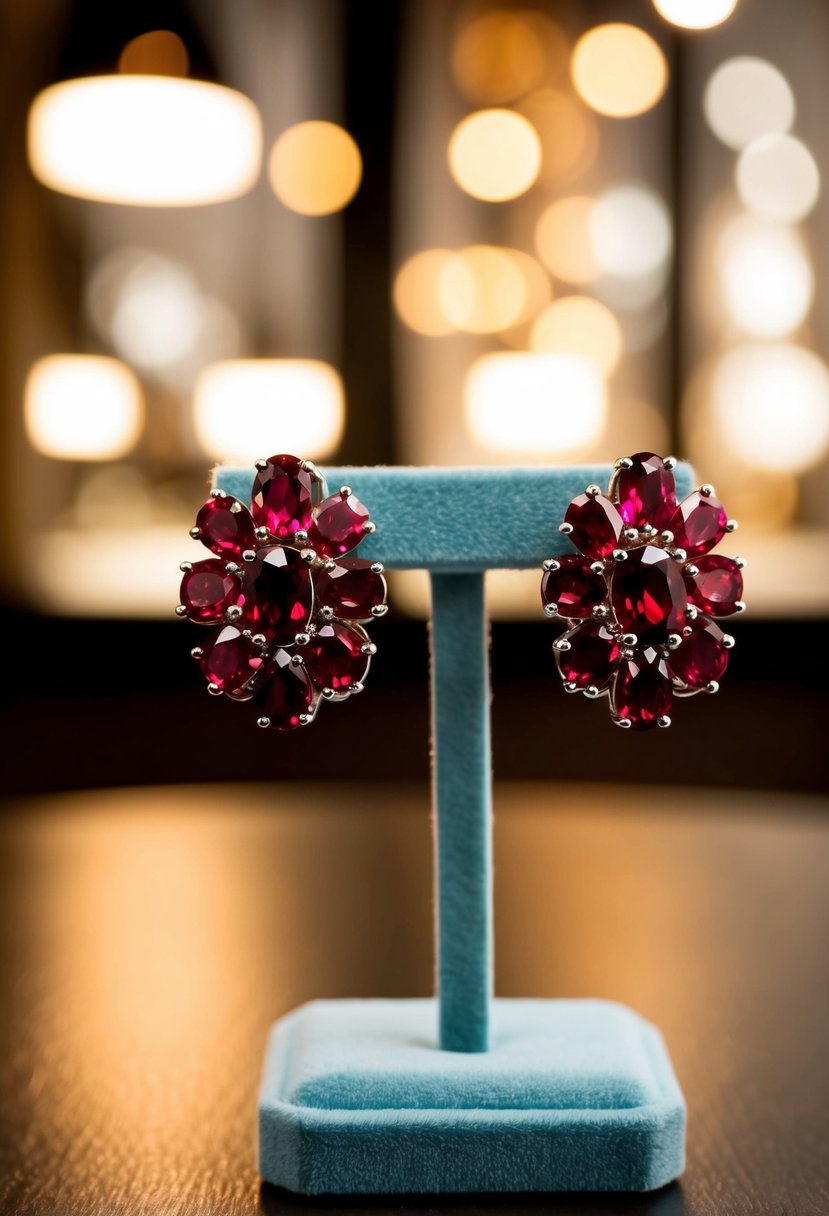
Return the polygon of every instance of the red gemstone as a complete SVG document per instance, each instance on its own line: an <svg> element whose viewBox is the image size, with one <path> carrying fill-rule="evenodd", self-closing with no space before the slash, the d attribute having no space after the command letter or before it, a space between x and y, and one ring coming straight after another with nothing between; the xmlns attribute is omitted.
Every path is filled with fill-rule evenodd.
<svg viewBox="0 0 829 1216"><path fill-rule="evenodd" d="M355 548L365 536L364 526L369 520L369 511L352 495L344 496L338 493L328 497L320 504L315 519L309 528L309 545L322 556L338 557Z"/></svg>
<svg viewBox="0 0 829 1216"><path fill-rule="evenodd" d="M229 495L213 497L203 505L196 518L196 526L199 530L201 542L215 553L228 559L241 557L243 551L255 548L255 527L249 511L239 500Z"/></svg>
<svg viewBox="0 0 829 1216"><path fill-rule="evenodd" d="M686 583L690 600L705 612L715 616L723 616L732 614L737 610L736 605L743 598L743 580L741 572L735 560L730 558L716 555L706 555L697 560L698 573L693 576L686 574Z"/></svg>
<svg viewBox="0 0 829 1216"><path fill-rule="evenodd" d="M369 562L354 558L342 558L329 569L324 569L314 574L314 586L317 606L330 607L336 617L355 620L368 620L372 614L372 609L386 603L386 584L382 574L373 571Z"/></svg>
<svg viewBox="0 0 829 1216"><path fill-rule="evenodd" d="M672 680L665 661L656 649L648 648L631 659L623 662L618 671L614 685L612 696L613 711L617 717L630 721L632 729L645 730L658 726L658 718L670 715L673 698Z"/></svg>
<svg viewBox="0 0 829 1216"><path fill-rule="evenodd" d="M666 551L654 546L646 546L628 552L627 559L614 567L611 582L611 600L616 619L624 632L636 635L639 644L646 646L666 642L669 633L680 633L685 623L687 595L683 574L677 564Z"/></svg>
<svg viewBox="0 0 829 1216"><path fill-rule="evenodd" d="M722 504L712 495L704 495L699 491L694 491L680 503L669 526L674 535L675 544L686 551L690 559L706 553L718 544L725 534L728 519Z"/></svg>
<svg viewBox="0 0 829 1216"><path fill-rule="evenodd" d="M569 636L570 648L565 651L554 650L561 675L564 680L575 684L580 688L586 688L592 685L599 689L606 688L618 663L620 652L619 640L611 634L605 625L599 622L590 622L578 627Z"/></svg>
<svg viewBox="0 0 829 1216"><path fill-rule="evenodd" d="M727 668L729 655L722 643L725 634L714 621L701 614L692 626L693 631L676 650L670 653L668 663L674 676L691 688L702 688L712 681L719 680Z"/></svg>
<svg viewBox="0 0 829 1216"><path fill-rule="evenodd" d="M191 569L185 573L181 581L180 600L187 610L187 616L191 621L204 623L218 621L228 607L236 602L239 584L236 578L226 572L224 560L210 559L205 561L194 563Z"/></svg>
<svg viewBox="0 0 829 1216"><path fill-rule="evenodd" d="M292 644L298 632L302 632L309 621L313 604L313 588L307 565L296 551L278 545L259 549L255 560L244 565L238 603L242 607L246 623L253 633L263 633L270 643Z"/></svg>
<svg viewBox="0 0 829 1216"><path fill-rule="evenodd" d="M199 663L205 678L223 691L234 691L239 689L258 673L263 661L260 652L253 647L251 642L237 627L227 625L210 638L204 648Z"/></svg>
<svg viewBox="0 0 829 1216"><path fill-rule="evenodd" d="M557 568L544 573L541 585L542 604L546 605L557 604L559 615L568 618L583 618L592 616L592 609L607 598L607 588L604 578L592 571L587 561L574 555L557 559Z"/></svg>
<svg viewBox="0 0 829 1216"><path fill-rule="evenodd" d="M303 469L299 459L289 455L276 455L268 459L267 467L257 472L251 492L252 514L257 525L266 527L275 536L281 539L290 538L297 530L307 530L311 522L313 505L317 492L318 483L310 473Z"/></svg>
<svg viewBox="0 0 829 1216"><path fill-rule="evenodd" d="M309 645L302 648L301 655L311 678L319 688L330 688L339 693L347 692L354 684L363 680L368 669L370 656L362 651L367 639L355 630L345 625L334 622L319 628Z"/></svg>
<svg viewBox="0 0 829 1216"><path fill-rule="evenodd" d="M677 507L675 480L672 472L664 467L663 457L644 452L633 455L631 468L620 470L617 483L619 511L626 526L639 529L650 524L658 531L668 529Z"/></svg>
<svg viewBox="0 0 829 1216"><path fill-rule="evenodd" d="M270 719L270 727L278 731L287 731L300 727L300 716L312 713L315 693L303 666L292 666L290 654L281 648L276 651L268 665L269 680L257 702L262 714Z"/></svg>
<svg viewBox="0 0 829 1216"><path fill-rule="evenodd" d="M572 500L565 515L565 522L572 526L570 539L579 551L589 558L596 559L608 557L618 545L623 525L622 519L615 505L602 495L591 496L584 494Z"/></svg>

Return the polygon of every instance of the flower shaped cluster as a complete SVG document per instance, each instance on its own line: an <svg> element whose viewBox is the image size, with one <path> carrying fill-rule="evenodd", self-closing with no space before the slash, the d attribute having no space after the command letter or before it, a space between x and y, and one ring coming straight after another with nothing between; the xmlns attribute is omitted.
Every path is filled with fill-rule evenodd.
<svg viewBox="0 0 829 1216"><path fill-rule="evenodd" d="M210 693L241 701L254 700L261 712L257 724L284 732L312 722L321 699L339 701L361 691L375 647L360 623L386 614L386 586L381 565L348 556L374 527L365 508L346 485L330 497L315 465L284 454L257 462L250 507L217 489L199 512L191 534L216 555L213 559L183 564L178 615L200 624L219 626L202 646L193 648Z"/></svg>
<svg viewBox="0 0 829 1216"><path fill-rule="evenodd" d="M738 525L727 516L711 487L705 484L677 503L673 459L642 453L617 461L606 497L595 484L570 503L560 528L580 554L545 561L541 592L545 614L568 621L568 631L554 642L555 658L567 692L583 691L589 699L608 694L613 721L621 727L639 729L670 726L673 698L717 691L735 640L712 619L743 612L743 559L712 555L710 551Z"/></svg>

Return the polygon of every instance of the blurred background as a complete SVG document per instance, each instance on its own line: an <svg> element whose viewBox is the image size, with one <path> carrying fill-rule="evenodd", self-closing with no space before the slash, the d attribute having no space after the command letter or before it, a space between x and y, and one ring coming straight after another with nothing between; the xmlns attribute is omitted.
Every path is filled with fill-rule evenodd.
<svg viewBox="0 0 829 1216"><path fill-rule="evenodd" d="M644 448L690 458L742 526L726 550L748 558L748 607L721 696L686 702L670 733L630 739L588 705L562 696L538 602L538 573L492 577L495 762L500 776L826 790L824 621L829 601L828 187L829 7L816 0L643 0L468 3L463 0L218 0L108 5L35 1L3 7L0 349L6 679L2 688L8 793L144 783L300 775L358 777L365 766L361 739L381 738L373 766L385 778L425 776L428 756L427 593L417 574L394 579L392 614L378 626L370 694L293 737L261 740L243 708L209 700L188 656L198 631L174 618L180 562L203 550L187 536L216 462L246 463L277 450L337 463L490 464L603 462Z"/></svg>

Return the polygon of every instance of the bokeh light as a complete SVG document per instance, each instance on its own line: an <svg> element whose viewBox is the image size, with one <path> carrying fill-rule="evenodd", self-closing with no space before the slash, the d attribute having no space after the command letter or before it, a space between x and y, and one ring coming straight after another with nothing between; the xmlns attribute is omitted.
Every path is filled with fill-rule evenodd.
<svg viewBox="0 0 829 1216"><path fill-rule="evenodd" d="M578 93L588 105L602 115L619 118L636 116L652 108L662 97L668 82L668 69L664 54L653 38L640 28L622 22L595 26L580 38L573 52L571 68L573 82Z"/></svg>
<svg viewBox="0 0 829 1216"><path fill-rule="evenodd" d="M529 343L535 352L579 356L594 361L604 375L610 374L617 364L622 352L622 337L619 324L612 312L602 303L589 297L574 295L561 298L547 306L534 322Z"/></svg>
<svg viewBox="0 0 829 1216"><path fill-rule="evenodd" d="M140 436L144 414L141 388L133 372L118 360L104 357L67 354L45 356L34 364L27 377L24 396L24 418L27 435L33 447L47 456L68 460L91 461L116 459L131 450Z"/></svg>
<svg viewBox="0 0 829 1216"><path fill-rule="evenodd" d="M560 27L539 10L495 10L480 14L466 23L455 38L452 53L452 73L458 89L473 103L491 105L505 102L525 94L562 69L567 59L569 48L566 37Z"/></svg>
<svg viewBox="0 0 829 1216"><path fill-rule="evenodd" d="M160 29L146 32L130 40L123 49L119 58L118 69L120 73L148 75L162 75L178 77L186 77L189 66L189 57L185 44L179 35L170 30Z"/></svg>
<svg viewBox="0 0 829 1216"><path fill-rule="evenodd" d="M811 305L814 287L812 266L798 235L790 229L765 223L743 216L726 226L719 240L717 251L717 266L726 307L733 321L746 333L756 337L775 338L789 334L802 323Z"/></svg>
<svg viewBox="0 0 829 1216"><path fill-rule="evenodd" d="M210 364L199 376L194 392L194 426L199 443L210 457L225 462L250 463L271 449L277 435L281 449L300 452L308 458L322 458L335 449L342 435L345 411L342 381L336 370L327 363L306 359L242 359Z"/></svg>
<svg viewBox="0 0 829 1216"><path fill-rule="evenodd" d="M672 24L687 29L709 29L722 23L734 12L738 0L653 0L654 7L660 15Z"/></svg>
<svg viewBox="0 0 829 1216"><path fill-rule="evenodd" d="M466 378L464 397L466 418L471 434L484 447L500 453L521 454L529 458L561 453L572 453L589 446L601 433L606 411L604 380L594 361L577 357L548 354L499 352L481 356L471 365Z"/></svg>
<svg viewBox="0 0 829 1216"><path fill-rule="evenodd" d="M726 60L712 73L705 87L703 105L706 120L713 133L726 145L738 151L763 134L788 132L796 116L794 95L784 75L774 65L763 59L747 55Z"/></svg>
<svg viewBox="0 0 829 1216"><path fill-rule="evenodd" d="M714 417L725 444L746 463L764 470L795 472L802 471L820 463L829 449L829 368L814 352L792 344L776 343L738 346L724 354L714 370L711 389Z"/></svg>
<svg viewBox="0 0 829 1216"><path fill-rule="evenodd" d="M813 156L803 143L790 135L770 134L758 138L741 151L736 168L736 183L739 196L747 208L760 217L782 223L795 223L804 218L814 207L820 191L820 175Z"/></svg>
<svg viewBox="0 0 829 1216"><path fill-rule="evenodd" d="M255 104L242 94L219 85L161 76L121 75L75 79L52 86L37 95L29 111L27 139L29 161L35 177L54 190L98 201L149 206L182 206L217 202L240 196L252 188L259 174L262 150L261 120Z"/></svg>
<svg viewBox="0 0 829 1216"><path fill-rule="evenodd" d="M663 267L670 257L672 245L672 229L670 217L665 202L653 191L641 185L627 185L611 188L597 199L589 214L589 238L596 263L603 273L625 279L647 276Z"/></svg>
<svg viewBox="0 0 829 1216"><path fill-rule="evenodd" d="M592 113L574 96L562 90L545 88L531 94L518 103L518 109L533 125L541 139L542 157L540 176L543 180L560 186L575 180L586 172L595 161L599 142L597 123Z"/></svg>
<svg viewBox="0 0 829 1216"><path fill-rule="evenodd" d="M517 197L527 191L537 179L541 164L541 145L539 137L531 123L519 113L501 109L491 109L470 114L457 125L449 141L448 155L450 171L455 182L471 196L487 201L503 201Z"/></svg>
<svg viewBox="0 0 829 1216"><path fill-rule="evenodd" d="M473 333L494 333L519 325L540 310L551 297L549 282L542 268L528 255L520 251L496 246L472 246L458 252L447 259L438 272L438 297L444 317L457 329Z"/></svg>
<svg viewBox="0 0 829 1216"><path fill-rule="evenodd" d="M288 208L303 215L320 216L334 213L345 207L358 191L362 175L362 159L356 143L347 131L335 123L314 120L296 124L282 133L271 149L268 166L270 184L278 199Z"/></svg>
<svg viewBox="0 0 829 1216"><path fill-rule="evenodd" d="M400 318L410 329L425 336L436 337L456 332L457 325L448 318L441 302L439 285L442 271L455 255L451 251L443 249L427 249L413 255L399 269L395 277L393 292L394 305Z"/></svg>
<svg viewBox="0 0 829 1216"><path fill-rule="evenodd" d="M585 196L570 196L554 202L542 212L537 222L535 232L535 243L540 258L554 275L568 283L583 284L591 282L597 276L598 271L590 235L590 218L595 200Z"/></svg>

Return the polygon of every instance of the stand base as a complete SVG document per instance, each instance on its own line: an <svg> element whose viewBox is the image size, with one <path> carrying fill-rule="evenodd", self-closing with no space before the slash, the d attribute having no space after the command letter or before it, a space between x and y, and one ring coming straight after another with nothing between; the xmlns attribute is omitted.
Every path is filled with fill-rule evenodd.
<svg viewBox="0 0 829 1216"><path fill-rule="evenodd" d="M476 1055L436 1049L437 1003L433 1000L315 1001L277 1021L271 1034L259 1106L260 1170L263 1180L302 1194L333 1194L559 1191L647 1191L675 1180L684 1167L685 1105L659 1031L625 1006L597 1000L494 1000L493 1005L493 1049Z"/></svg>

